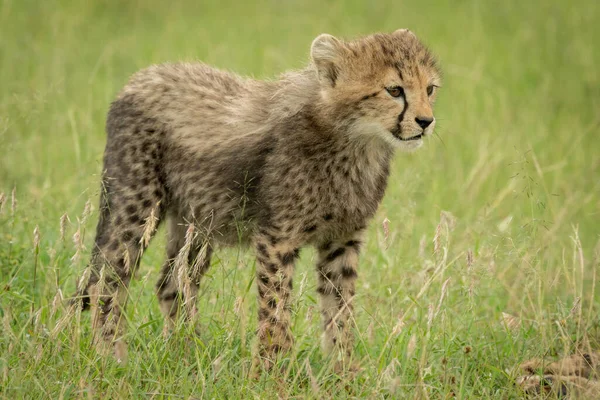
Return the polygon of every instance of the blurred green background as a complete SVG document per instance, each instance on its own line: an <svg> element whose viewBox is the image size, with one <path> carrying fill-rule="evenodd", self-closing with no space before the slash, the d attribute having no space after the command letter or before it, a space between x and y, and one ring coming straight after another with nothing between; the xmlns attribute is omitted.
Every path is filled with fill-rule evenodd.
<svg viewBox="0 0 600 400"><path fill-rule="evenodd" d="M0 304L4 330L0 338L0 394L10 397L33 393L45 396L187 396L208 397L256 396L361 397L430 397L498 398L500 394L520 396L512 384L515 372L506 372L528 357L556 355L598 345L600 293L595 282L600 268L600 50L600 2L594 1L312 1L67 1L0 0L0 191L6 198L0 220ZM370 229L361 267L356 313L357 349L364 370L345 386L338 383L317 350L319 330L311 251L303 252L297 280L307 283L298 292L295 327L298 350L285 386L265 376L258 384L245 379L255 321L252 254L230 250L221 252L202 288L200 325L207 328L189 347L189 331L164 340L158 307L152 289L164 252L162 234L149 249L133 287L130 323L131 360L127 368L99 359L89 348L88 315L72 317L53 302L58 289L70 294L90 252L96 213L81 225L76 221L88 199L96 210L104 142L104 120L109 104L132 73L152 63L199 60L246 76L271 80L284 71L305 66L312 38L324 32L347 38L409 27L438 55L445 78L436 107L437 134L416 154L398 154L386 197ZM75 250L70 237L80 228L86 247L80 259L70 260ZM71 217L63 242L58 221L65 212ZM42 234L38 255L33 246L36 225ZM515 327L501 323L503 312L515 318ZM380 224L388 218L391 235L386 239ZM10 201L14 187L18 204L13 213ZM235 305L243 304L247 318L240 318ZM66 327L52 335L61 317ZM435 310L434 322L427 322L431 307Z"/></svg>

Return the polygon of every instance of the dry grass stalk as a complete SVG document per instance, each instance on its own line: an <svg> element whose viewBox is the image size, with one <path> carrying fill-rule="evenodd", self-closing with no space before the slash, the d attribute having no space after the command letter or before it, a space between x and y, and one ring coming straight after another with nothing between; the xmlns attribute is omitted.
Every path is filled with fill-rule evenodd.
<svg viewBox="0 0 600 400"><path fill-rule="evenodd" d="M16 185L12 190L11 195L11 216L14 217L16 213L17 207L16 189Z"/></svg>
<svg viewBox="0 0 600 400"><path fill-rule="evenodd" d="M192 297L191 281L188 271L189 267L188 263L190 251L194 241L195 235L195 230L194 225L190 223L186 231L184 245L180 250L175 260L175 270L177 274L177 280L178 288L183 294L186 308L194 306L189 301Z"/></svg>
<svg viewBox="0 0 600 400"><path fill-rule="evenodd" d="M65 241L67 226L70 221L67 213L65 213L61 216L60 221L60 241L63 242Z"/></svg>
<svg viewBox="0 0 600 400"><path fill-rule="evenodd" d="M449 285L450 278L448 278L443 284L441 290L440 297L435 313L435 317L439 313L444 299L447 293L448 283Z"/></svg>
<svg viewBox="0 0 600 400"><path fill-rule="evenodd" d="M50 311L50 318L52 318L56 313L58 309L62 306L64 299L64 297L62 292L60 288L59 288L52 301Z"/></svg>
<svg viewBox="0 0 600 400"><path fill-rule="evenodd" d="M422 258L420 259L425 260L427 257L426 258L427 239L426 235L422 235L419 244L419 258Z"/></svg>
<svg viewBox="0 0 600 400"><path fill-rule="evenodd" d="M414 353L415 349L416 351L417 339L416 334L412 334L410 338L408 343L406 352L407 356L407 358L411 358Z"/></svg>
<svg viewBox="0 0 600 400"><path fill-rule="evenodd" d="M92 210L92 208L90 200L89 200L85 203L83 212L81 216L80 223L81 225L85 225L85 224L87 220L91 214Z"/></svg>
<svg viewBox="0 0 600 400"><path fill-rule="evenodd" d="M83 292L83 290L88 284L91 274L91 270L88 266L88 268L85 268L77 285L77 288L78 292Z"/></svg>
<svg viewBox="0 0 600 400"><path fill-rule="evenodd" d="M386 250L389 246L389 239L390 233L389 224L390 222L388 218L387 217L383 219L382 225L384 237L384 244Z"/></svg>
<svg viewBox="0 0 600 400"><path fill-rule="evenodd" d="M404 320L405 316L404 313L400 313L397 322L392 331L392 335L396 336L396 335L400 334L402 330L405 325L405 321Z"/></svg>
<svg viewBox="0 0 600 400"><path fill-rule="evenodd" d="M369 345L373 345L375 340L374 325L374 321L371 321L367 328L366 335Z"/></svg>
<svg viewBox="0 0 600 400"><path fill-rule="evenodd" d="M7 307L3 309L3 314L2 322L3 326L4 334L13 338L15 338L11 324L11 321L13 321L13 317L10 308Z"/></svg>
<svg viewBox="0 0 600 400"><path fill-rule="evenodd" d="M470 249L468 249L466 254L466 258L467 272L470 272L474 263L474 255L472 250Z"/></svg>
<svg viewBox="0 0 600 400"><path fill-rule="evenodd" d="M569 316L570 317L575 317L581 314L581 297L576 297L574 301L574 303L570 311Z"/></svg>
<svg viewBox="0 0 600 400"><path fill-rule="evenodd" d="M34 251L39 252L40 238L39 226L36 225L33 232L33 241Z"/></svg>
<svg viewBox="0 0 600 400"><path fill-rule="evenodd" d="M34 288L32 300L31 309L32 315L35 308L35 297L37 282L37 272L39 256L39 248L41 239L40 236L39 228L37 224L33 232L34 259L33 278L33 288Z"/></svg>
<svg viewBox="0 0 600 400"><path fill-rule="evenodd" d="M440 221L436 227L436 229L433 240L434 248L434 255L438 254L441 248L441 238L442 226Z"/></svg>
<svg viewBox="0 0 600 400"><path fill-rule="evenodd" d="M124 251L123 255L124 269L126 275L129 275L131 271L131 258L130 254L129 249L126 248Z"/></svg>
<svg viewBox="0 0 600 400"><path fill-rule="evenodd" d="M160 202L158 202L156 206L152 209L150 214L146 220L144 225L144 229L142 237L140 243L144 249L145 248L148 247L150 240L156 229L158 221L158 215L157 217L158 210L160 206Z"/></svg>
<svg viewBox="0 0 600 400"><path fill-rule="evenodd" d="M315 398L321 398L320 393L320 388L317 380L312 371L312 369L310 365L308 357L305 359L304 366L310 381L311 389Z"/></svg>
<svg viewBox="0 0 600 400"><path fill-rule="evenodd" d="M0 194L0 214L2 213L4 206L4 205L6 201L6 196L4 192L3 192L1 193Z"/></svg>
<svg viewBox="0 0 600 400"><path fill-rule="evenodd" d="M429 330L432 326L433 321L435 316L435 309L433 305L429 303L428 307L427 322L427 326Z"/></svg>

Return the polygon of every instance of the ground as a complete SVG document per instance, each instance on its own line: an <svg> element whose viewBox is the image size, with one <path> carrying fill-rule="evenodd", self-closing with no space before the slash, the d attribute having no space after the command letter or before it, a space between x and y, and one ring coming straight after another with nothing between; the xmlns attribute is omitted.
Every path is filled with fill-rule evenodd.
<svg viewBox="0 0 600 400"><path fill-rule="evenodd" d="M0 397L115 397L196 398L272 397L519 398L517 365L531 358L556 359L579 350L600 347L600 293L596 280L600 267L600 87L598 39L600 3L593 1L562 2L532 1L481 2L476 0L425 2L292 1L222 2L99 1L95 2L6 0L0 3L0 185L5 200L0 218ZM162 319L153 289L164 255L164 232L152 243L132 288L128 311L130 352L128 366L97 357L90 344L89 313L70 315L59 300L72 292L89 256L96 219L106 112L110 102L131 73L151 63L198 59L223 68L263 79L306 63L311 40L321 32L349 36L409 27L437 53L446 78L436 106L437 132L418 153L397 155L385 199L368 232L360 269L355 318L360 369L352 379L336 376L319 351L319 315L315 296L314 251L303 250L296 275L294 319L295 351L282 372L253 381L247 378L256 326L253 254L237 250L219 251L201 288L200 313L196 326L181 326L165 338ZM68 216L61 233L61 215ZM89 200L92 214L84 211Z"/></svg>

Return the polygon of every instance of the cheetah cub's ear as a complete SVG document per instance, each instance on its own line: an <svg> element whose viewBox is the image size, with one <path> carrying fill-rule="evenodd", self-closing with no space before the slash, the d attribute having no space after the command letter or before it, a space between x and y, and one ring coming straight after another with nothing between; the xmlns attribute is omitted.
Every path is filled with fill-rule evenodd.
<svg viewBox="0 0 600 400"><path fill-rule="evenodd" d="M344 44L339 40L333 36L328 34L321 34L312 42L311 49L311 57L317 69L318 77L322 85L330 87L334 87L338 77L340 69L340 65L345 49Z"/></svg>
<svg viewBox="0 0 600 400"><path fill-rule="evenodd" d="M416 38L416 36L413 32L408 29L399 29L393 32L394 35L402 36L406 35L411 37Z"/></svg>

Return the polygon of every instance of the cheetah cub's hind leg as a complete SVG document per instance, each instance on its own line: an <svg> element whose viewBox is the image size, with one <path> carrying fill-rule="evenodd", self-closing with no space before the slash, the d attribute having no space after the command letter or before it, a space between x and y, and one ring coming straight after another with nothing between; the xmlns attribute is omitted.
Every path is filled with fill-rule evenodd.
<svg viewBox="0 0 600 400"><path fill-rule="evenodd" d="M251 376L257 379L262 369L270 370L276 362L279 355L287 352L292 348L293 342L291 331L291 298L292 292L294 265L299 253L298 246L286 240L280 239L274 236L264 235L258 235L255 239L255 244L257 260L256 271L256 278L258 293L258 347L255 351L252 367Z"/></svg>
<svg viewBox="0 0 600 400"><path fill-rule="evenodd" d="M156 285L157 296L159 300L161 310L166 319L165 332L175 327L179 313L183 312L186 320L190 320L197 314L196 301L200 280L210 266L212 252L212 248L208 240L202 240L191 225L187 224L183 218L172 217L169 221L167 252L167 259L162 268L159 279Z"/></svg>
<svg viewBox="0 0 600 400"><path fill-rule="evenodd" d="M127 298L127 290L132 275L138 265L143 252L160 221L161 216L160 199L154 194L144 193L138 196L126 185L114 180L106 179L101 199L100 216L90 264L91 274L89 284L80 292L85 306L88 301L92 309L92 326L94 333L94 340L100 352L110 351L111 346L118 361L126 362L127 356L126 344L123 339L124 331L124 311Z"/></svg>
<svg viewBox="0 0 600 400"><path fill-rule="evenodd" d="M318 278L318 284L317 291L320 297L321 313L323 320L323 330L322 345L324 352L331 355L335 362L334 366L335 372L352 371L358 369L357 365L353 364L351 358L354 340L352 328L353 322L353 299L355 295L355 283L357 276L357 269L362 232L358 232L342 240L336 240L323 243L319 248L317 268Z"/></svg>

